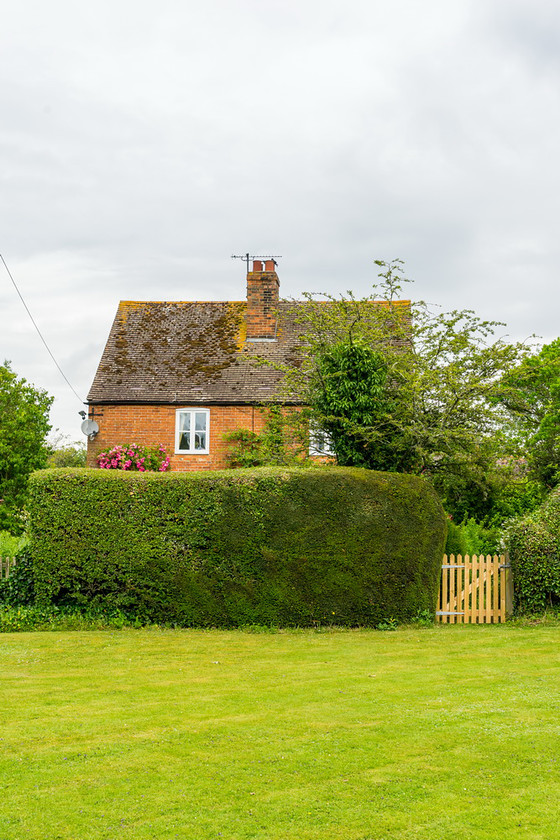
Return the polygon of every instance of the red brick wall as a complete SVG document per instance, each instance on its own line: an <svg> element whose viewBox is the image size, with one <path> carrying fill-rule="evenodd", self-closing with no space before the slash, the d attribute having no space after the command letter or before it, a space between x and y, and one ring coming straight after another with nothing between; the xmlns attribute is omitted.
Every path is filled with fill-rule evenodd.
<svg viewBox="0 0 560 840"><path fill-rule="evenodd" d="M275 339L276 333L277 311L279 300L279 280L272 261L266 261L265 266L265 271L262 271L262 262L255 261L253 271L247 274L247 309L246 314L247 338L262 338Z"/></svg>
<svg viewBox="0 0 560 840"><path fill-rule="evenodd" d="M107 405L95 407L95 418L99 425L99 432L94 441L88 441L88 466L96 466L96 455L119 444L136 443L141 445L156 446L163 444L170 458L171 470L178 471L214 469L221 469L227 466L225 456L226 447L223 441L223 435L238 428L246 428L257 432L261 431L265 421L262 411L258 407L248 406L210 406L209 436L210 450L208 455L175 454L175 421L177 408L191 408L192 406Z"/></svg>

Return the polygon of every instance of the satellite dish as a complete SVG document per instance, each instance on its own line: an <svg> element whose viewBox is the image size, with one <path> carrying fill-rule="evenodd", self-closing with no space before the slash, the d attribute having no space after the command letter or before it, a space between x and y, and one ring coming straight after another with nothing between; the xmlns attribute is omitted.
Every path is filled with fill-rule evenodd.
<svg viewBox="0 0 560 840"><path fill-rule="evenodd" d="M85 419L81 425L81 430L83 434L91 438L95 437L99 431L99 427L96 421L91 419Z"/></svg>

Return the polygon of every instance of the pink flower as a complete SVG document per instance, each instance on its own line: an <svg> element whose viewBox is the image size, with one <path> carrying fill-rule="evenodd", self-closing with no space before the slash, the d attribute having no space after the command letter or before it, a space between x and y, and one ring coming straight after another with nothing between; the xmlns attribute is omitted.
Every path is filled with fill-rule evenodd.
<svg viewBox="0 0 560 840"><path fill-rule="evenodd" d="M141 447L135 443L124 445L115 445L111 450L101 453L97 456L97 464L100 468L107 469L137 470L142 472L152 470L166 471L170 465L170 461L163 444L153 448Z"/></svg>

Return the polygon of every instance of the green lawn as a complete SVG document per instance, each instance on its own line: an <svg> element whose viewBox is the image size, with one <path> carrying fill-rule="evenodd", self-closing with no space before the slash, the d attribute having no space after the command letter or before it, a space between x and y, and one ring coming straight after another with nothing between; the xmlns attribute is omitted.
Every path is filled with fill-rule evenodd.
<svg viewBox="0 0 560 840"><path fill-rule="evenodd" d="M462 840L560 837L560 626L524 626L405 628L391 634L377 631L287 632L272 634L179 630L142 630L5 634L1 636L0 840L133 840L139 839L232 840Z"/></svg>

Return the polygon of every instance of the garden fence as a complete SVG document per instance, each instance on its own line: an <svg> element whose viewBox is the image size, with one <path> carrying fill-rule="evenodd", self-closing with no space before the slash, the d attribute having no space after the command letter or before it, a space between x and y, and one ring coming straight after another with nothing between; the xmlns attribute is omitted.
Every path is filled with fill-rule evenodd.
<svg viewBox="0 0 560 840"><path fill-rule="evenodd" d="M512 612L513 606L513 584L508 555L466 556L444 555L436 619L443 623L503 623Z"/></svg>

